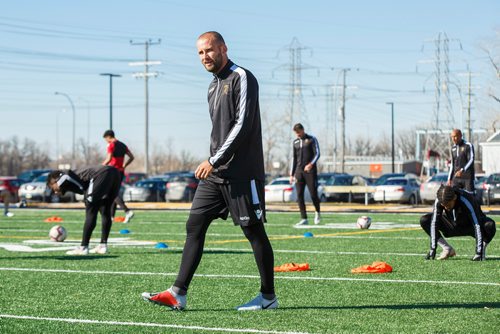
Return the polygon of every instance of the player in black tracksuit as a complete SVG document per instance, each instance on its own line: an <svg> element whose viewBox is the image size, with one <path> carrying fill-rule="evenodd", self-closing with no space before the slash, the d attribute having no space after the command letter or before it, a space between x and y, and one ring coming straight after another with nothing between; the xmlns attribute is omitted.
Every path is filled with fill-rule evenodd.
<svg viewBox="0 0 500 334"><path fill-rule="evenodd" d="M438 244L443 248L443 252L438 259L445 259L456 255L455 251L447 242L443 237L468 236L476 237L475 255L472 260L477 261L485 260L485 251L486 247L492 240L496 232L495 222L484 214L472 194L460 189L442 185L438 190L433 212L422 216L420 222L422 227L431 238L430 249L427 259L434 259L436 254L436 249Z"/></svg>
<svg viewBox="0 0 500 334"><path fill-rule="evenodd" d="M201 180L195 194L186 227L187 233L179 273L172 287L164 292L143 294L143 299L175 309L183 309L186 304L186 296L188 288L202 256L206 232L212 221L218 218L226 219L230 213L234 224L240 226L252 247L261 279L260 294L249 303L238 307L239 310L273 309L278 305L274 290L274 259L271 245L264 228L265 216L264 185L265 179L258 88L258 82L251 72L235 64L227 58L227 48L221 35L215 32L207 32L199 37L197 43L198 53L203 65L214 76L208 90L209 111L212 123L212 130L210 138L210 157L199 165L194 175Z"/></svg>
<svg viewBox="0 0 500 334"><path fill-rule="evenodd" d="M119 191L121 183L121 178L120 173L116 168L109 166L102 166L63 171L57 170L50 173L47 180L47 185L56 193L64 193L68 191L84 195L86 214L81 247L73 251L67 253L71 255L85 255L89 253L88 247L92 233L95 228L98 213L101 212L102 223L101 244L90 252L94 253L105 254L107 251L107 241L112 225L112 205Z"/></svg>
<svg viewBox="0 0 500 334"><path fill-rule="evenodd" d="M458 129L453 129L451 136L452 140L454 143L452 150L451 163L448 178L448 184L457 187L462 188L472 193L475 193L474 181L475 177L474 166L474 149L473 145L462 138L462 132Z"/></svg>
<svg viewBox="0 0 500 334"><path fill-rule="evenodd" d="M320 156L320 150L318 141L315 137L305 133L303 125L299 123L292 127L298 138L293 141L293 155L290 173L291 180L296 182L297 199L302 219L297 225L304 225L308 224L304 196L305 187L307 184L316 213L315 216L315 224L320 223L320 202L317 191L318 184L317 169L317 162Z"/></svg>

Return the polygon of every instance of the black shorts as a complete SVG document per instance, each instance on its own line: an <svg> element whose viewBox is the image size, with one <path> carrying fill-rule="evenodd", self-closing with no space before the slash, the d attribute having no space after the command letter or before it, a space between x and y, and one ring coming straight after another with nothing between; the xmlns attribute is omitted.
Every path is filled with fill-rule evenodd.
<svg viewBox="0 0 500 334"><path fill-rule="evenodd" d="M255 180L249 181L222 183L218 183L208 180L202 180L199 184L194 197L191 209L191 213L209 216L226 220L230 213L235 225L246 226L266 222L265 211L264 190L264 186L262 182Z"/></svg>

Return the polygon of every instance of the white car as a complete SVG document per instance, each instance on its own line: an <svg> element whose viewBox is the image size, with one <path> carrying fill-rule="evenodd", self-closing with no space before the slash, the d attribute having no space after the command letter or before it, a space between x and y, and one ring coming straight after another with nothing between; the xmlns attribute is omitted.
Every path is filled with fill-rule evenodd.
<svg viewBox="0 0 500 334"><path fill-rule="evenodd" d="M265 202L292 202L297 201L297 194L295 184L290 184L290 177L282 177L274 179L269 183L265 187ZM306 185L304 197L306 202L311 202L311 197ZM317 195L321 198L320 194Z"/></svg>
<svg viewBox="0 0 500 334"><path fill-rule="evenodd" d="M419 190L420 192L420 187L417 180L412 178L398 177L394 177L386 180L383 184L376 187L374 195L374 200L377 202L394 202L416 204L419 202L420 197Z"/></svg>
<svg viewBox="0 0 500 334"><path fill-rule="evenodd" d="M23 184L18 190L18 194L21 201L26 202L58 202L62 201L67 202L74 202L74 193L67 191L64 196L59 196L55 194L48 188L46 183L47 179L49 173L44 173L36 178L31 182Z"/></svg>

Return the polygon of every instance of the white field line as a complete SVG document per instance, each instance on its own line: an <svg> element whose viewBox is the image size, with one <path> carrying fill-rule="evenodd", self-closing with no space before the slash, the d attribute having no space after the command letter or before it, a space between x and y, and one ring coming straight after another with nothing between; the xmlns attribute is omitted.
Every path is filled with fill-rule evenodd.
<svg viewBox="0 0 500 334"><path fill-rule="evenodd" d="M319 281L340 281L390 283L420 283L431 284L454 285L470 285L493 286L500 286L500 283L490 282L447 281L421 280L408 280L388 279L366 278L336 277L295 276L284 276L276 275L275 279L290 280ZM136 272L118 271L92 271L78 270L56 269L31 268L0 267L0 271L13 271L36 272L59 273L81 274L100 275L124 275L147 276L177 276L177 273ZM218 274L195 274L196 277L216 279L259 279L260 277L256 275L240 275Z"/></svg>
<svg viewBox="0 0 500 334"><path fill-rule="evenodd" d="M0 318L27 320L29 320L72 323L85 324L112 325L119 326L151 327L158 328L169 328L196 331L230 332L235 333L253 333L276 334L308 334L304 332L298 332L266 330L243 328L206 327L201 326L183 325L156 323L135 322L113 321L106 321L87 319L61 318L30 316L26 316L6 314L0 314Z"/></svg>

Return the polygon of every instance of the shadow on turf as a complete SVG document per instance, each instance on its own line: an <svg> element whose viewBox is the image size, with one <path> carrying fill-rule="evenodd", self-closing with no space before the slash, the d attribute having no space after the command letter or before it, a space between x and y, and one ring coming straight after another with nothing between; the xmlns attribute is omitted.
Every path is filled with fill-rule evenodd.
<svg viewBox="0 0 500 334"><path fill-rule="evenodd" d="M486 307L495 309L500 308L500 303L496 302L486 302L482 303L453 303L447 304L439 303L431 304L433 303L425 304L412 304L390 305L370 305L348 306L308 306L286 307L280 307L281 310L323 310L339 310L350 309L354 310L371 309L380 309L401 310L424 309L451 309L455 308L470 309L482 309Z"/></svg>
<svg viewBox="0 0 500 334"><path fill-rule="evenodd" d="M96 260L109 259L116 258L120 257L116 255L96 256L91 256L93 255L85 256L64 256L58 255L60 256L37 256L15 257L3 257L0 259L5 260L36 260L45 259L43 260L52 259L65 261L69 260L71 261L78 260Z"/></svg>

